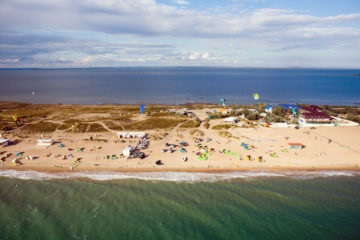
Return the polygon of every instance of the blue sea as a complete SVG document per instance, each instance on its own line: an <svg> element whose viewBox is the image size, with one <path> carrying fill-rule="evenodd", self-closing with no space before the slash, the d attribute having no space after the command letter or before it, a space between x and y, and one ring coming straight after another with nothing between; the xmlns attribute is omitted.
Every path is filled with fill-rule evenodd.
<svg viewBox="0 0 360 240"><path fill-rule="evenodd" d="M55 173L19 172L8 170L0 172L0 235L2 240L17 239L143 239L327 239L360 239L360 173L347 171L285 172L186 173L73 173Z"/></svg>
<svg viewBox="0 0 360 240"><path fill-rule="evenodd" d="M135 67L133 68L95 68L73 69L0 69L0 101L33 102L31 103L96 104L108 103L129 104L149 103L162 104L181 104L191 102L202 102L219 104L219 98L225 98L227 104L250 104L258 102L273 103L299 103L339 105L360 105L360 75L360 69L285 69L198 67ZM256 101L252 98L253 93L259 93L260 99Z"/></svg>

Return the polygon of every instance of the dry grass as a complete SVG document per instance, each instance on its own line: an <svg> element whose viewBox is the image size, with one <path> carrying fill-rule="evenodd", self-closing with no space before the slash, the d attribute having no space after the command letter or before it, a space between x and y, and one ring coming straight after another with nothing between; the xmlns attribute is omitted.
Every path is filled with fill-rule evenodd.
<svg viewBox="0 0 360 240"><path fill-rule="evenodd" d="M231 128L233 128L233 126L228 124L218 124L220 125L216 125L211 128L214 130L227 130Z"/></svg>
<svg viewBox="0 0 360 240"><path fill-rule="evenodd" d="M28 124L21 128L21 131L25 132L34 133L51 133L55 131L60 124L51 122L41 121L40 122L31 124Z"/></svg>
<svg viewBox="0 0 360 240"><path fill-rule="evenodd" d="M205 135L204 132L198 129L194 129L190 130L190 135L199 137L203 137Z"/></svg>
<svg viewBox="0 0 360 240"><path fill-rule="evenodd" d="M104 123L109 129L114 130L120 131L124 130L124 129L123 125L115 123L114 121L105 121Z"/></svg>
<svg viewBox="0 0 360 240"><path fill-rule="evenodd" d="M60 125L59 125L57 129L58 130L68 130L74 125L69 123L68 123L64 123Z"/></svg>
<svg viewBox="0 0 360 240"><path fill-rule="evenodd" d="M0 102L0 109L17 109L25 107L31 105L27 103L22 103L10 102Z"/></svg>
<svg viewBox="0 0 360 240"><path fill-rule="evenodd" d="M151 117L174 117L174 114L167 112L154 112L156 113L151 113Z"/></svg>
<svg viewBox="0 0 360 240"><path fill-rule="evenodd" d="M131 123L129 124L124 125L124 129L129 130L136 130L143 131L141 130L161 129L167 129L175 127L179 124L183 122L185 120L180 119L160 118L150 118L145 120Z"/></svg>
<svg viewBox="0 0 360 240"><path fill-rule="evenodd" d="M189 120L185 122L180 125L179 128L198 128L200 126L201 122L197 121Z"/></svg>
<svg viewBox="0 0 360 240"><path fill-rule="evenodd" d="M79 123L75 124L73 128L69 130L72 132L79 133L83 133L87 132L88 128L89 128L89 124L87 123Z"/></svg>
<svg viewBox="0 0 360 240"><path fill-rule="evenodd" d="M233 136L230 132L226 131L219 131L218 134L223 137L230 138L240 139L238 138L240 137Z"/></svg>
<svg viewBox="0 0 360 240"><path fill-rule="evenodd" d="M91 125L90 123L88 130L86 131L91 132L107 132L108 130L104 128L101 124L97 123L92 123Z"/></svg>
<svg viewBox="0 0 360 240"><path fill-rule="evenodd" d="M230 132L226 131L221 131L217 133L219 134L219 135L223 137L230 138L232 137L232 134Z"/></svg>

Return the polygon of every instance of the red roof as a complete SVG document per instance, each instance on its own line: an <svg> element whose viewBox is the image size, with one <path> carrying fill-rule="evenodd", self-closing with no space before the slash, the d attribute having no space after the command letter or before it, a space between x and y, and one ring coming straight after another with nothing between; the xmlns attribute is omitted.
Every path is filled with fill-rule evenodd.
<svg viewBox="0 0 360 240"><path fill-rule="evenodd" d="M305 146L301 143L295 143L297 142L293 143L288 143L289 145L294 146Z"/></svg>
<svg viewBox="0 0 360 240"><path fill-rule="evenodd" d="M321 111L321 108L315 105L313 105L306 107L302 107L300 110L301 114L300 112L301 117L308 119L328 119L330 118L329 115Z"/></svg>

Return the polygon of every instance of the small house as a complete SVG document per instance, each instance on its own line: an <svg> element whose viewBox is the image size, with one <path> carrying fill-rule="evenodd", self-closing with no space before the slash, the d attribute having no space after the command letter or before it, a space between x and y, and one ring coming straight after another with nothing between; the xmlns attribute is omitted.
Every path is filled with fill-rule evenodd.
<svg viewBox="0 0 360 240"><path fill-rule="evenodd" d="M0 139L0 146L3 147L8 146L10 141L9 139Z"/></svg>
<svg viewBox="0 0 360 240"><path fill-rule="evenodd" d="M50 146L54 143L53 139L38 139L37 141L37 145L40 146Z"/></svg>

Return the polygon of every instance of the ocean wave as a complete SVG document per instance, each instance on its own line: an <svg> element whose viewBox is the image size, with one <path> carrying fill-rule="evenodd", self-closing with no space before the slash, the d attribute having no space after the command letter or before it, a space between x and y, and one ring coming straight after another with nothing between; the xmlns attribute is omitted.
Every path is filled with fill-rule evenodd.
<svg viewBox="0 0 360 240"><path fill-rule="evenodd" d="M0 177L5 177L26 180L49 180L72 179L88 179L98 181L108 181L115 180L134 179L152 181L190 182L207 182L226 181L238 179L268 178L279 177L287 177L299 179L328 178L329 177L353 177L360 176L360 172L356 171L288 171L280 172L258 171L227 172L221 173L172 172L138 172L136 173L132 172L128 173L110 172L80 172L58 173L50 173L31 171L3 170L5 171L0 171Z"/></svg>

